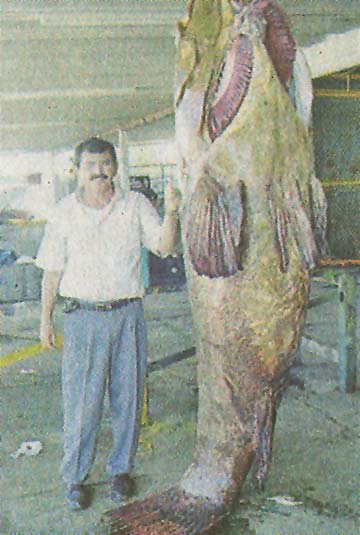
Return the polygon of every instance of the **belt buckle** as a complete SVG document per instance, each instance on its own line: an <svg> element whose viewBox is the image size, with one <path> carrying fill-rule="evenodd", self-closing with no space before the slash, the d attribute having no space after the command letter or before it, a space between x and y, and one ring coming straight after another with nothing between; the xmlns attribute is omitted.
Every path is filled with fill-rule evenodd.
<svg viewBox="0 0 360 535"><path fill-rule="evenodd" d="M112 310L113 307L111 303L107 303L99 302L98 304L97 302L95 306L96 310L97 311L108 311Z"/></svg>
<svg viewBox="0 0 360 535"><path fill-rule="evenodd" d="M79 303L74 299L68 299L64 301L63 311L66 313L70 313L78 309L79 307Z"/></svg>

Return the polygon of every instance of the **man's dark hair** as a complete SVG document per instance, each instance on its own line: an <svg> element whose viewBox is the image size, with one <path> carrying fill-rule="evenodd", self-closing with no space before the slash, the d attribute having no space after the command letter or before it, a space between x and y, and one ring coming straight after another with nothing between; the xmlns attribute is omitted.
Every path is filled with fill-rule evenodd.
<svg viewBox="0 0 360 535"><path fill-rule="evenodd" d="M74 162L77 168L80 168L81 158L83 152L97 153L97 154L106 152L110 153L114 163L117 165L117 159L115 149L113 144L105 140L95 137L93 137L84 141L77 146L75 150L75 157Z"/></svg>

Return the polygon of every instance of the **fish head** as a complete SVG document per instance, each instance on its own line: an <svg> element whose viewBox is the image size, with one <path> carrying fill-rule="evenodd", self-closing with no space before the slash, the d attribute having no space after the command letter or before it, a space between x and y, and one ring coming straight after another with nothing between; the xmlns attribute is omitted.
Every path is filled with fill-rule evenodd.
<svg viewBox="0 0 360 535"><path fill-rule="evenodd" d="M217 162L216 153L218 146L223 142L231 146L235 143L232 137L222 140L222 135L229 125L235 122L241 105L245 97L250 83L253 62L252 41L260 39L258 25L254 23L246 2L241 12L235 9L230 1L214 1L194 0L188 7L188 19L179 24L177 44L176 81L176 137L183 168L182 190L187 189L189 179L195 184L205 174L204 165L212 166L210 162ZM218 176L221 171L218 167L212 171ZM213 144L216 139L217 147L214 151ZM239 167L237 154L235 165ZM230 149L229 154L234 154Z"/></svg>

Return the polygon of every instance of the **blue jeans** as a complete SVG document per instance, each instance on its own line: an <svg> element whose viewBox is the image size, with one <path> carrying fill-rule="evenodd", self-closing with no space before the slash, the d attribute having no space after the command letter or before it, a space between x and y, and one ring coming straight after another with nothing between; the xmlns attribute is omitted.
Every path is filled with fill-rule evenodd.
<svg viewBox="0 0 360 535"><path fill-rule="evenodd" d="M128 472L133 469L140 428L140 419L146 371L146 334L143 311L142 300L128 303L121 308L108 311L94 311L79 309L65 315L64 330L64 347L62 369L62 380L64 419L64 455L61 470L63 478L68 484L81 484L89 473L94 460L106 388L108 389L113 440L113 448L108 460L106 470L110 476Z"/></svg>

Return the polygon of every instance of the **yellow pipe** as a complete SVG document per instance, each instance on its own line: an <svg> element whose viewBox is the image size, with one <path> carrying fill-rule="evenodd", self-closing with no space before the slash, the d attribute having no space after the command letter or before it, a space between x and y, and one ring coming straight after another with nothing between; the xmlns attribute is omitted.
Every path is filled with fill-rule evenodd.
<svg viewBox="0 0 360 535"><path fill-rule="evenodd" d="M33 357L46 351L45 347L40 343L29 345L0 357L0 369L16 363L17 362L28 358ZM148 380L147 378L145 388L142 411L141 416L141 426L149 426L149 395ZM55 343L56 349L61 349L63 345L63 336L56 336Z"/></svg>
<svg viewBox="0 0 360 535"><path fill-rule="evenodd" d="M315 89L315 97L338 98L350 98L359 99L360 97L360 90L350 90L348 91L340 89Z"/></svg>
<svg viewBox="0 0 360 535"><path fill-rule="evenodd" d="M149 393L148 378L146 378L145 388L144 393L142 409L141 416L141 425L142 427L150 425L149 424Z"/></svg>
<svg viewBox="0 0 360 535"><path fill-rule="evenodd" d="M16 363L17 362L40 354L46 350L41 343L37 343L26 346L20 349L9 353L3 356L0 356L0 369ZM61 349L63 342L63 338L60 336L56 337L55 344L57 349Z"/></svg>
<svg viewBox="0 0 360 535"><path fill-rule="evenodd" d="M353 73L347 72L343 72L345 73L333 73L327 76L325 76L325 78L329 79L339 79L346 80L348 76L352 80L360 80L360 74Z"/></svg>
<svg viewBox="0 0 360 535"><path fill-rule="evenodd" d="M40 226L45 224L45 220L39 220L41 219L33 220L29 220L22 218L14 219L16 218L10 218L6 220L6 223L16 226L21 227L31 227Z"/></svg>
<svg viewBox="0 0 360 535"><path fill-rule="evenodd" d="M321 181L322 186L326 188L327 187L343 187L360 186L360 180L347 180L343 179L345 180L333 180L335 181L325 180Z"/></svg>

